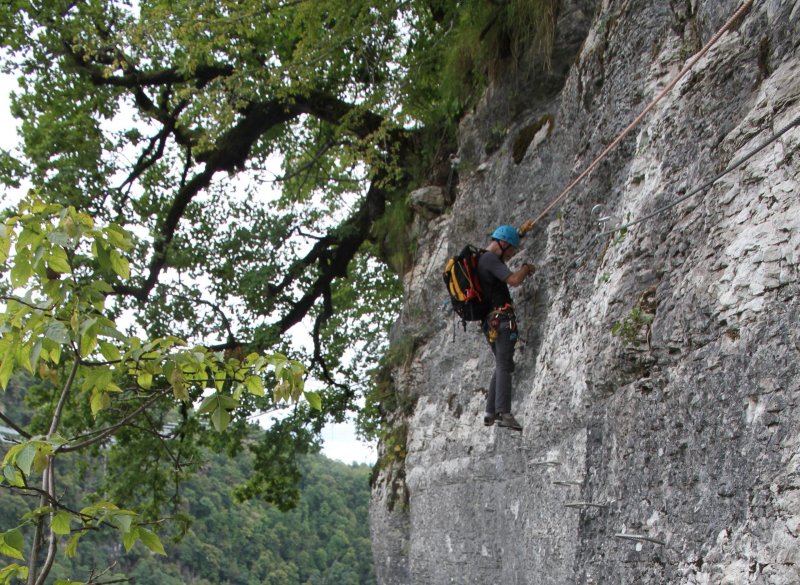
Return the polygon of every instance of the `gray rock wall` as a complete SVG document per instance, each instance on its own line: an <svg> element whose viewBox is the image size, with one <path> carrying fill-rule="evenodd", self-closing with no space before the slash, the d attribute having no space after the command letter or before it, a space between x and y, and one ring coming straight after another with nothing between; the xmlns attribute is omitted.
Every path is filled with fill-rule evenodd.
<svg viewBox="0 0 800 585"><path fill-rule="evenodd" d="M395 389L407 409L392 416L397 428L407 425L406 455L382 466L374 484L371 523L379 582L384 585L488 584L800 584L800 276L800 128L795 128L701 193L618 236L595 237L606 227L645 216L689 192L753 150L800 115L800 1L758 0L733 32L727 34L604 162L526 237L521 259L539 266L536 276L514 291L523 337L516 356L514 411L525 427L522 433L482 425L483 402L492 367L491 354L474 324L464 333L441 307L445 298L440 273L446 258L467 243L483 245L498 223L519 224L537 215L651 100L739 6L731 0L563 2L558 45L565 74L559 92L538 92L535 74L523 88L497 85L462 125L458 193L449 213L417 219L418 258L406 278L406 307L393 335L395 343L413 341L414 355L393 373ZM553 131L540 130L517 164L515 142L524 130L551 118ZM500 148L488 156L484 147L499 122L509 129ZM510 94L523 97L508 108Z"/></svg>

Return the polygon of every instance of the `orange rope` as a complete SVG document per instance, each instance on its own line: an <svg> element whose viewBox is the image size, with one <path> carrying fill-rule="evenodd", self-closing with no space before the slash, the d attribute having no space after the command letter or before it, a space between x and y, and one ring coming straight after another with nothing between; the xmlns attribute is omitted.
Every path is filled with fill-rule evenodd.
<svg viewBox="0 0 800 585"><path fill-rule="evenodd" d="M670 92L677 83L699 60L739 18L743 16L752 5L753 0L746 0L741 6L706 44L683 68L677 75L645 108L620 134L616 139L603 150L581 174L577 177L556 197L550 203L534 220L529 220L519 229L520 235L524 235L531 229L568 195L570 191L590 173L622 140L666 94Z"/></svg>

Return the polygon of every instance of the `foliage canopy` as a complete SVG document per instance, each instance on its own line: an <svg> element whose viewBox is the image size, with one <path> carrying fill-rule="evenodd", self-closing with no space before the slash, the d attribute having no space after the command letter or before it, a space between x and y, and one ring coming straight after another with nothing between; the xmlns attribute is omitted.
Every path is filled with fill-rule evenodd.
<svg viewBox="0 0 800 585"><path fill-rule="evenodd" d="M432 170L454 150L454 124L499 61L529 57L554 17L555 0L431 0L424 2L393 0L12 0L0 6L3 71L17 76L20 88L12 100L13 114L21 121L21 152L0 154L0 180L8 189L24 183L35 187L19 209L7 212L0 236L4 314L0 332L0 384L4 389L23 373L35 380L26 395L38 414L24 423L2 416L25 439L5 455L4 485L30 490L29 477L42 475L41 508L26 525L37 526L32 551L69 533L76 543L82 533L71 524L97 522L119 528L127 547L137 538L158 550L157 536L144 526L158 518L173 485L195 469L197 450L202 444L236 453L249 433L250 417L290 406L257 443L251 443L258 469L238 491L242 498L261 496L286 509L297 501L298 466L292 455L315 450L322 425L358 410L399 307L399 277L413 252L406 195L415 185L431 180ZM70 451L107 448L114 440L109 463L114 479L84 512L59 509L54 487L54 457ZM33 560L17 571L32 584L47 577ZM16 528L3 534L3 551L22 551ZM304 386L309 373L315 380L313 391Z"/></svg>

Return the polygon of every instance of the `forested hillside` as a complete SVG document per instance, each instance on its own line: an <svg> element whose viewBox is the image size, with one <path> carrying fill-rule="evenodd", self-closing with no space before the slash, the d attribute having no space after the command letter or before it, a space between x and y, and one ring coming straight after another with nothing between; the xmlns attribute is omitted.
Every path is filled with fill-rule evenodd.
<svg viewBox="0 0 800 585"><path fill-rule="evenodd" d="M185 527L185 534L161 535L167 556L156 555L139 543L127 554L122 545L102 532L85 536L74 558L69 558L60 550L49 583L61 579L80 579L86 582L102 582L131 578L138 585L200 585L237 584L304 585L341 584L361 585L375 583L367 517L370 468L363 465L346 465L319 455L308 455L301 460L300 502L296 508L283 513L271 505L256 499L241 503L235 499L234 488L243 484L253 472L254 461L248 450L232 456L204 451L199 472L188 482L173 490L173 501L167 514L178 520L168 525ZM65 458L62 470L67 500L77 486L99 485L107 461L102 450L97 456ZM34 501L6 488L0 494L0 527L11 528ZM20 418L19 387L11 384L0 405L2 411ZM81 508L90 502L74 501L73 505ZM2 454L7 451L9 444L0 444Z"/></svg>

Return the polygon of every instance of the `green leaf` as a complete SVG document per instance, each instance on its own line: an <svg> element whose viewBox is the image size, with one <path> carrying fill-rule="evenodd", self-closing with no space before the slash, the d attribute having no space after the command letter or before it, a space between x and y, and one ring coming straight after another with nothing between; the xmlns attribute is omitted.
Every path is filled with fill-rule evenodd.
<svg viewBox="0 0 800 585"><path fill-rule="evenodd" d="M181 401L188 402L190 398L186 384L182 373L179 368L175 367L167 375L168 381L173 389L173 394L176 399Z"/></svg>
<svg viewBox="0 0 800 585"><path fill-rule="evenodd" d="M108 366L102 366L89 369L81 386L83 390L88 390L96 388L99 390L106 391L113 385L113 372Z"/></svg>
<svg viewBox="0 0 800 585"><path fill-rule="evenodd" d="M291 378L290 383L292 390L291 395L291 399L296 402L304 392L304 388L305 380L300 376L295 375Z"/></svg>
<svg viewBox="0 0 800 585"><path fill-rule="evenodd" d="M16 529L0 534L0 554L20 560L24 560L22 553L23 544L22 535L17 528Z"/></svg>
<svg viewBox="0 0 800 585"><path fill-rule="evenodd" d="M19 556L14 557L24 561L22 553L24 546L24 538L22 532L17 528L5 532L2 536L4 543L10 548L19 552Z"/></svg>
<svg viewBox="0 0 800 585"><path fill-rule="evenodd" d="M107 361L112 362L117 362L122 359L122 355L117 348L117 346L113 344L106 341L102 341L99 343L100 347L100 352Z"/></svg>
<svg viewBox="0 0 800 585"><path fill-rule="evenodd" d="M38 340L33 346L30 353L29 363L31 373L35 370L40 358L42 350L42 341Z"/></svg>
<svg viewBox="0 0 800 585"><path fill-rule="evenodd" d="M10 277L12 285L17 288L22 288L33 274L33 268L30 262L30 256L26 253L18 253L16 257L15 262L10 272Z"/></svg>
<svg viewBox="0 0 800 585"><path fill-rule="evenodd" d="M120 255L116 250L111 250L110 255L111 266L115 273L120 276L123 280L127 280L130 276L130 269L128 260Z"/></svg>
<svg viewBox="0 0 800 585"><path fill-rule="evenodd" d="M51 252L51 254L47 262L49 268L59 273L71 273L72 271L66 252L62 247L54 247Z"/></svg>
<svg viewBox="0 0 800 585"><path fill-rule="evenodd" d="M28 568L15 564L10 564L0 570L0 582L4 585L12 583L14 579L21 581L26 580L28 576Z"/></svg>
<svg viewBox="0 0 800 585"><path fill-rule="evenodd" d="M215 428L218 432L222 432L226 429L230 422L230 416L227 410L221 407L218 407L212 412L211 417L212 422Z"/></svg>
<svg viewBox="0 0 800 585"><path fill-rule="evenodd" d="M25 443L12 448L7 455L7 457L11 462L16 464L25 476L30 475L31 467L37 454L37 449L35 445L31 443ZM15 452L15 448L19 448L19 450Z"/></svg>
<svg viewBox="0 0 800 585"><path fill-rule="evenodd" d="M245 380L245 385L248 391L252 394L258 396L264 396L265 392L264 388L263 381L260 376L250 376Z"/></svg>
<svg viewBox="0 0 800 585"><path fill-rule="evenodd" d="M97 345L97 335L92 331L88 332L81 336L80 341L80 353L81 357L87 357L93 352Z"/></svg>
<svg viewBox="0 0 800 585"><path fill-rule="evenodd" d="M60 321L51 321L44 332L44 336L48 339L60 344L64 344L69 343L70 339L69 332L65 324Z"/></svg>
<svg viewBox="0 0 800 585"><path fill-rule="evenodd" d="M148 389L152 386L153 378L153 374L146 371L141 371L137 377L137 382L140 387L144 389Z"/></svg>
<svg viewBox="0 0 800 585"><path fill-rule="evenodd" d="M203 399L197 411L198 414L204 414L209 413L219 408L219 402L217 394L211 394Z"/></svg>
<svg viewBox="0 0 800 585"><path fill-rule="evenodd" d="M25 483L24 478L21 472L14 466L10 464L6 464L3 468L3 479L13 486L18 487L24 487Z"/></svg>
<svg viewBox="0 0 800 585"><path fill-rule="evenodd" d="M69 538L66 546L65 553L67 557L72 558L76 555L77 551L77 547L80 539L84 532L77 532Z"/></svg>
<svg viewBox="0 0 800 585"><path fill-rule="evenodd" d="M231 396L219 395L219 403L221 407L227 410L231 410L236 408L239 406L239 402Z"/></svg>
<svg viewBox="0 0 800 585"><path fill-rule="evenodd" d="M33 470L37 473L41 474L46 468L48 463L48 459L47 454L52 453L52 448L49 446L40 444L36 449L33 461Z"/></svg>
<svg viewBox="0 0 800 585"><path fill-rule="evenodd" d="M101 411L110 406L111 402L109 395L105 392L95 390L92 395L90 405L92 414L95 416Z"/></svg>
<svg viewBox="0 0 800 585"><path fill-rule="evenodd" d="M138 527L139 536L143 544L154 553L166 556L165 550L158 536L154 533L142 527Z"/></svg>
<svg viewBox="0 0 800 585"><path fill-rule="evenodd" d="M6 389L9 380L14 371L15 359L16 359L11 347L5 355L0 363L0 386L4 390Z"/></svg>
<svg viewBox="0 0 800 585"><path fill-rule="evenodd" d="M311 391L307 391L303 394L308 401L310 406L314 409L318 411L322 411L322 400L320 394L316 392Z"/></svg>
<svg viewBox="0 0 800 585"><path fill-rule="evenodd" d="M69 534L71 530L70 527L72 517L70 513L62 510L57 512L52 518L51 523L51 529L55 534L64 535Z"/></svg>
<svg viewBox="0 0 800 585"><path fill-rule="evenodd" d="M283 380L273 388L273 397L276 402L289 399L291 389L290 385L287 381Z"/></svg>
<svg viewBox="0 0 800 585"><path fill-rule="evenodd" d="M21 552L24 546L24 540L22 532L20 530L15 528L6 532L4 536L4 539L6 543Z"/></svg>
<svg viewBox="0 0 800 585"><path fill-rule="evenodd" d="M31 365L31 354L32 346L28 344L23 343L18 346L17 350L16 359L17 363L24 368L30 373L33 374L33 369Z"/></svg>
<svg viewBox="0 0 800 585"><path fill-rule="evenodd" d="M8 258L8 253L9 255L11 241L9 235L10 230L6 224L0 224L0 263L5 263Z"/></svg>
<svg viewBox="0 0 800 585"><path fill-rule="evenodd" d="M99 262L100 266L103 270L108 270L111 266L111 262L109 253L101 241L95 240L92 247L92 252Z"/></svg>
<svg viewBox="0 0 800 585"><path fill-rule="evenodd" d="M128 249L131 247L130 234L120 226L112 224L107 228L105 233L108 238L108 241L118 248L123 249Z"/></svg>
<svg viewBox="0 0 800 585"><path fill-rule="evenodd" d="M30 222L24 222L20 224L24 227L23 228L20 233L17 240L16 248L19 254L25 249L34 249L40 246L41 241L43 239L38 226L32 228L27 224Z"/></svg>
<svg viewBox="0 0 800 585"><path fill-rule="evenodd" d="M127 533L131 531L131 527L134 515L130 513L121 513L115 515L114 519L118 527L123 533Z"/></svg>
<svg viewBox="0 0 800 585"><path fill-rule="evenodd" d="M130 552L130 551L135 544L139 537L139 528L134 528L124 533L122 539L126 552Z"/></svg>
<svg viewBox="0 0 800 585"><path fill-rule="evenodd" d="M61 345L56 344L52 347L48 348L49 352L49 356L54 364L60 364L61 349Z"/></svg>

